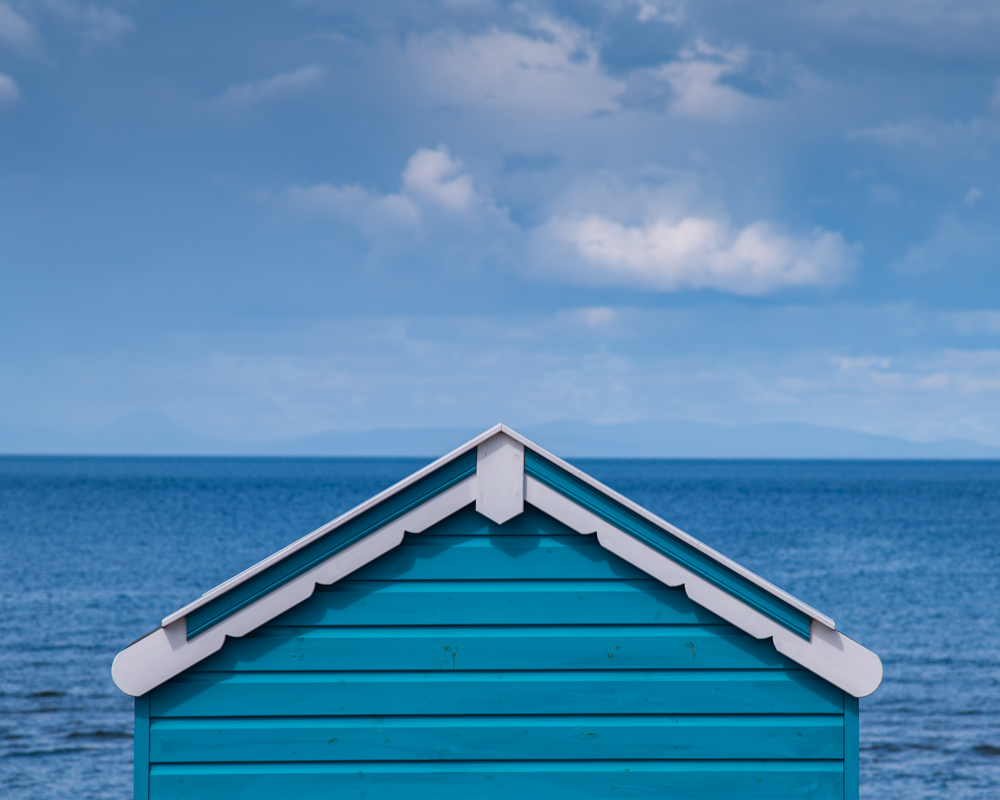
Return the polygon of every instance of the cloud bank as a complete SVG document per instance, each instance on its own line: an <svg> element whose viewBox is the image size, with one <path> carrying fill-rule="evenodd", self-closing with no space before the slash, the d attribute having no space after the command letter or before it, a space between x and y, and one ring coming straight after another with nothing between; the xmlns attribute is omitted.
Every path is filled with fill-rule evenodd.
<svg viewBox="0 0 1000 800"><path fill-rule="evenodd" d="M320 184L309 187L291 187L289 197L296 206L312 213L327 215L357 226L365 233L374 237L390 233L401 228L416 229L434 216L442 214L455 218L467 216L473 213L495 213L496 209L489 199L478 194L461 161L452 158L444 146L433 149L419 149L409 160L402 174L402 184L399 192L383 194L355 185Z"/></svg>
<svg viewBox="0 0 1000 800"><path fill-rule="evenodd" d="M779 233L770 223L757 221L735 231L726 220L692 216L677 220L657 219L631 227L595 213L573 219L554 219L541 230L547 239L567 245L577 257L573 279L588 284L631 287L666 292L688 289L711 289L743 295L762 295L783 287L822 286L840 282L857 262L858 247L848 245L841 234L817 229L806 236L797 238Z"/></svg>
<svg viewBox="0 0 1000 800"><path fill-rule="evenodd" d="M622 82L607 75L601 64L597 47L589 33L566 21L542 17L531 20L528 32L494 29L482 34L447 33L411 38L401 55L406 68L416 79L415 90L437 103L458 104L463 107L508 113L536 113L548 118L558 115L580 116L612 111L617 107L614 98L625 87Z"/></svg>
<svg viewBox="0 0 1000 800"><path fill-rule="evenodd" d="M693 215L652 215L643 224L629 225L597 213L554 214L538 227L515 227L506 209L497 208L488 192L479 191L461 161L452 157L443 145L434 150L420 149L407 161L399 192L382 194L357 185L322 184L288 189L288 196L297 208L353 225L373 242L400 241L402 234L412 234L426 247L429 238L443 250L456 238L456 220L475 229L482 247L490 247L489 237L517 235L528 256L525 269L529 276L568 284L610 286L660 292L707 289L743 295L761 295L786 287L827 286L844 280L858 261L861 246L848 244L841 234L817 228L800 237L783 233L773 224L759 220L735 229L727 219Z"/></svg>

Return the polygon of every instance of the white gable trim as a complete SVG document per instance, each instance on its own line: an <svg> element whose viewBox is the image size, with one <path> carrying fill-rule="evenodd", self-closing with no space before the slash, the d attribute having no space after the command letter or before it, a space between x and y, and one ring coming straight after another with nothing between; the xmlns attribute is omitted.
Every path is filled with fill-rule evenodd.
<svg viewBox="0 0 1000 800"><path fill-rule="evenodd" d="M444 466L483 442L502 432L509 435L514 433L502 425L497 425L448 454L442 457L328 523L205 593L196 600L164 618L161 624L165 627L176 622L270 567L362 514ZM523 437L513 436L519 440Z"/></svg>
<svg viewBox="0 0 1000 800"><path fill-rule="evenodd" d="M242 637L307 599L313 594L316 584L332 584L399 545L406 532L419 533L473 502L476 495L476 479L473 475L281 586L195 637L187 639L186 618L181 616L132 644L116 656L112 666L112 678L121 691L133 696L142 695L221 649L227 637Z"/></svg>
<svg viewBox="0 0 1000 800"><path fill-rule="evenodd" d="M713 560L813 619L832 629L837 628L834 619L812 607L743 566L705 544L694 537L566 462L505 427L500 426L503 431L533 451L611 499L704 554Z"/></svg>
<svg viewBox="0 0 1000 800"><path fill-rule="evenodd" d="M521 446L521 472L523 476L523 449L528 448L595 489L754 584L806 615L832 629L837 628L833 619L798 599L639 505L616 492L580 470L548 452L501 423L493 427L470 441L351 510L207 592L199 598L163 619L162 626L167 627L275 564L343 525L466 453L474 447L478 448L500 434ZM477 452L477 468L482 459ZM477 496L477 510L481 501Z"/></svg>
<svg viewBox="0 0 1000 800"><path fill-rule="evenodd" d="M114 661L111 672L118 688L130 695L140 696L221 649L227 636L242 637L310 597L317 583L332 584L402 543L405 532L419 533L474 502L481 513L499 524L522 512L525 500L581 534L596 534L600 545L669 586L684 586L689 598L757 639L772 638L777 651L857 698L875 691L882 679L882 664L875 654L835 630L832 620L543 450L503 426L496 426L471 442L202 596L165 619L162 627L123 650ZM477 447L477 472L194 637L187 639L186 615L467 452L473 446ZM534 478L523 473L525 445L602 492L807 614L812 619L808 641Z"/></svg>
<svg viewBox="0 0 1000 800"><path fill-rule="evenodd" d="M689 598L755 638L770 638L779 652L856 697L866 696L876 690L882 679L883 670L879 656L813 617L808 641L677 563L605 521L539 481L527 475L525 479L525 497L528 502L581 534L596 534L600 544L611 552L669 586L675 587L683 585Z"/></svg>

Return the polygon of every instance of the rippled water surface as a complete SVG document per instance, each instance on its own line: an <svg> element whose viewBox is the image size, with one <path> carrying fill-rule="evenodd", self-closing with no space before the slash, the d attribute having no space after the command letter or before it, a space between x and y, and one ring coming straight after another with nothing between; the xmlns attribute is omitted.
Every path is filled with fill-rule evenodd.
<svg viewBox="0 0 1000 800"><path fill-rule="evenodd" d="M596 477L835 618L840 629L881 655L886 669L882 688L861 703L863 799L1000 798L1000 463L943 462L600 461L577 462ZM0 796L10 800L56 798L129 798L131 794L132 701L114 687L108 670L115 653L192 598L415 470L424 462L412 459L5 458L0 461Z"/></svg>

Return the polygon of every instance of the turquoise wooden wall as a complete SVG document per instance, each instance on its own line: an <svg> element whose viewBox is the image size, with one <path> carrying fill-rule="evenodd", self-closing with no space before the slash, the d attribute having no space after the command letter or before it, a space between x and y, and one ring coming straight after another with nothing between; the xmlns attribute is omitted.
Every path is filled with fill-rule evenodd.
<svg viewBox="0 0 1000 800"><path fill-rule="evenodd" d="M808 798L812 800L857 799L857 701L843 692L688 600L682 589L669 589L600 547L594 536L581 536L532 508L501 527L489 522L469 507L331 587L318 587L313 597L245 638L229 640L221 651L136 701L136 798L356 798L366 800L418 800L432 795L516 799Z"/></svg>

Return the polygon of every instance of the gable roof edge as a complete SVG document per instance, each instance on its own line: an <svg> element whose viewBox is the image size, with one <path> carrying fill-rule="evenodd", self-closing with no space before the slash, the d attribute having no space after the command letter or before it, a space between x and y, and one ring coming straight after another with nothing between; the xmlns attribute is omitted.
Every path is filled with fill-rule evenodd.
<svg viewBox="0 0 1000 800"><path fill-rule="evenodd" d="M499 523L511 513L480 508L484 489L489 493L514 491L519 505L526 501L583 534L595 533L602 546L670 586L683 586L691 599L757 639L770 637L779 652L854 696L866 696L881 683L882 667L877 655L835 630L833 620L502 424L497 425L335 519L218 586L164 619L162 627L119 652L112 670L117 685L128 694L142 694L221 648L227 636L242 636L311 595L317 583L333 583L400 543L405 530L417 533L474 500L479 511ZM607 510L617 505L690 547L808 617L804 634L764 610L763 614L733 590L698 575L699 561L681 559L636 530L641 523ZM340 528L344 548L315 558L315 547L289 562L311 564L288 574L287 582L257 594L252 579ZM498 476L484 459L493 437L522 452L511 467L520 477L498 473L505 489L497 488ZM251 598L214 622L197 622L198 616L215 613L205 607L242 585ZM529 475L528 455L537 460Z"/></svg>
<svg viewBox="0 0 1000 800"><path fill-rule="evenodd" d="M694 537L602 483L503 424L498 424L476 437L331 521L208 591L200 597L164 618L161 625L166 626L176 622L329 533L366 512L403 490L440 469L498 433L503 433L535 453L654 525L797 610L831 629L837 629L833 619L710 547Z"/></svg>
<svg viewBox="0 0 1000 800"><path fill-rule="evenodd" d="M883 668L879 656L852 639L814 619L810 620L808 637L804 638L771 617L765 615L734 594L714 584L610 522L601 518L572 499L529 475L526 479L526 499L533 505L579 533L596 535L601 546L668 586L682 587L690 599L756 639L770 638L777 651L855 697L867 696L877 689L883 677Z"/></svg>
<svg viewBox="0 0 1000 800"><path fill-rule="evenodd" d="M194 636L188 639L187 618L183 617L159 628L134 642L117 654L112 665L112 679L122 691L133 696L140 696L221 649L227 637L241 638L311 596L318 584L333 584L400 544L406 532L420 532L475 501L476 481L474 476L466 478L328 558Z"/></svg>
<svg viewBox="0 0 1000 800"><path fill-rule="evenodd" d="M334 519L201 595L200 597L164 618L161 624L165 627L185 617L272 566L282 561L310 544L368 511L412 485L429 476L493 436L500 432L511 433L505 426L498 424L478 436Z"/></svg>
<svg viewBox="0 0 1000 800"><path fill-rule="evenodd" d="M584 483L607 496L619 504L680 540L811 618L831 629L837 629L833 619L714 549L582 471L501 424L497 428L536 454L551 462Z"/></svg>

